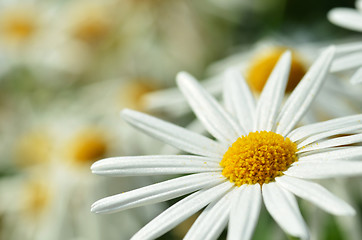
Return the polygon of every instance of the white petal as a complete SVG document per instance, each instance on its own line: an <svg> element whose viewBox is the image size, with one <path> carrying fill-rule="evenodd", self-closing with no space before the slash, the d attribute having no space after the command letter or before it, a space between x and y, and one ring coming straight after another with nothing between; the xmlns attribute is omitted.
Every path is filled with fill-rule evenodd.
<svg viewBox="0 0 362 240"><path fill-rule="evenodd" d="M356 134L348 136L335 138L327 140L314 143L303 147L302 149L298 150L298 153L302 153L304 152L322 149L328 148L345 145L353 144L362 142L362 134Z"/></svg>
<svg viewBox="0 0 362 240"><path fill-rule="evenodd" d="M351 53L344 56L338 57L338 58L334 60L331 66L331 72L335 72L347 70L362 66L362 51L359 52ZM361 16L361 21L362 19L362 14Z"/></svg>
<svg viewBox="0 0 362 240"><path fill-rule="evenodd" d="M123 210L145 205L164 201L178 197L206 187L210 187L226 180L220 173L198 173L200 174L195 174L177 178L159 183L151 185L102 199L96 202L92 206L91 211L97 213L109 213Z"/></svg>
<svg viewBox="0 0 362 240"><path fill-rule="evenodd" d="M286 171L284 173L285 175L292 176L300 178L313 179L319 179L336 177L353 176L362 175L362 162L350 161L326 161L320 160L322 161L300 161L293 163L291 167Z"/></svg>
<svg viewBox="0 0 362 240"><path fill-rule="evenodd" d="M222 157L227 150L228 147L203 136L187 130L183 128L148 115L138 112L127 109L122 111L122 115L127 122L139 129L154 137L159 139L164 142L175 147L187 152L199 155L213 157Z"/></svg>
<svg viewBox="0 0 362 240"><path fill-rule="evenodd" d="M261 206L261 191L259 183L254 185L248 185L242 188L242 186L237 189L237 193L233 200L230 215L230 219L228 231L228 240L236 240L243 239L247 240L252 238L253 232L257 223Z"/></svg>
<svg viewBox="0 0 362 240"><path fill-rule="evenodd" d="M158 216L146 225L138 232L134 235L131 239L135 240L154 239L162 235L173 228L186 219L211 202L219 198L234 186L229 182L224 182L224 183L209 189L201 190L189 196L178 202L163 212Z"/></svg>
<svg viewBox="0 0 362 240"><path fill-rule="evenodd" d="M349 205L345 202L338 198L323 187L316 183L314 183L300 179L291 177L285 175L275 179L277 183L291 192L300 197L312 202L316 205L328 212L337 215L354 215L355 213L354 209Z"/></svg>
<svg viewBox="0 0 362 240"><path fill-rule="evenodd" d="M355 5L356 9L360 12L362 11L362 1L360 0L356 0Z"/></svg>
<svg viewBox="0 0 362 240"><path fill-rule="evenodd" d="M264 87L257 104L254 131L263 131L261 130L271 131L275 126L275 122L280 105L283 98L287 81L288 80L291 62L291 52L287 51L281 56L269 77Z"/></svg>
<svg viewBox="0 0 362 240"><path fill-rule="evenodd" d="M229 219L230 207L231 200L233 199L236 188L228 193L218 201L212 203L206 207L194 223L184 238L184 240L188 240L207 239L209 240L214 239L218 239L219 236L225 228L227 224Z"/></svg>
<svg viewBox="0 0 362 240"><path fill-rule="evenodd" d="M232 116L222 108L220 104L204 89L202 88L192 76L186 73L182 72L177 75L177 82L180 89L188 101L191 107L198 118L203 124L208 131L217 139L226 143L232 143L240 136L244 134L244 133L239 126L234 120Z"/></svg>
<svg viewBox="0 0 362 240"><path fill-rule="evenodd" d="M353 9L345 8L335 8L328 12L328 16L329 21L341 27L343 27L352 30L358 31L362 31L362 15L357 11Z"/></svg>
<svg viewBox="0 0 362 240"><path fill-rule="evenodd" d="M362 67L360 67L353 75L350 80L350 83L353 84L358 84L362 83Z"/></svg>
<svg viewBox="0 0 362 240"><path fill-rule="evenodd" d="M170 114L174 117L178 117L190 112L190 108L184 96L183 96L178 88L171 88L164 90L156 91L146 94L141 98L143 104L144 102L145 108L149 111L165 111ZM220 76L216 76L202 81L202 86L209 92L214 95L220 95L221 91L222 83Z"/></svg>
<svg viewBox="0 0 362 240"><path fill-rule="evenodd" d="M239 70L234 68L230 68L225 72L224 79L225 77L224 84L224 100L229 103L230 107L230 111L234 113L240 125L245 129L246 133L251 132L253 129L255 109L255 100L245 80L242 76Z"/></svg>
<svg viewBox="0 0 362 240"><path fill-rule="evenodd" d="M337 161L346 160L361 160L362 158L362 147L360 146L354 146L350 147L340 147L336 148L328 149L325 151L321 152L313 151L309 153L311 154L299 154L298 152L298 161L328 161L339 160Z"/></svg>
<svg viewBox="0 0 362 240"><path fill-rule="evenodd" d="M98 161L93 164L91 168L93 173L101 175L120 176L134 176L141 175L145 176L167 174L181 174L203 172L208 172L222 170L219 164L220 159L212 159L207 157L203 157L188 155L158 155L154 156L140 156L118 157L114 157Z"/></svg>
<svg viewBox="0 0 362 240"><path fill-rule="evenodd" d="M304 239L308 239L309 234L305 223L300 213L295 197L289 192L279 187L276 182L271 182L273 183L264 184L262 188L262 193L265 205L268 211L274 219L280 226L283 230L293 236L301 237L299 238Z"/></svg>
<svg viewBox="0 0 362 240"><path fill-rule="evenodd" d="M276 132L284 136L288 134L299 121L300 119L308 109L310 105L314 99L317 93L320 89L324 81L334 55L335 48L332 46L323 51L319 58L315 62L297 86L294 90L289 97L282 110L278 117Z"/></svg>
<svg viewBox="0 0 362 240"><path fill-rule="evenodd" d="M319 106L318 107L314 109L315 114L319 115L319 113L322 109L324 116L334 117L333 118L337 117L355 115L356 113L356 109L354 109L359 103L351 96L346 97L346 92L340 96L334 91L330 91L327 86L322 94L321 91L318 97L318 101L316 98L315 105L315 106ZM350 103L354 102L352 105ZM349 94L347 95L351 95L353 94ZM313 121L316 122L318 121Z"/></svg>
<svg viewBox="0 0 362 240"><path fill-rule="evenodd" d="M181 116L189 112L190 108L186 101L186 100L179 90L178 88L171 88L166 90L154 91L150 93L144 95L141 100L144 105L146 110L150 112L161 112L165 111L169 114L173 116Z"/></svg>
<svg viewBox="0 0 362 240"><path fill-rule="evenodd" d="M351 116L338 118L326 121L316 123L307 125L297 128L287 135L287 137L291 139L294 142L298 141L312 135L328 131L331 131L346 127L357 125L361 124L362 120L362 114L357 114L359 115L353 115Z"/></svg>
<svg viewBox="0 0 362 240"><path fill-rule="evenodd" d="M353 43L348 43L336 45L336 55L343 55L351 53L358 51L362 51L362 43L358 42L351 42Z"/></svg>
<svg viewBox="0 0 362 240"><path fill-rule="evenodd" d="M359 125L350 126L333 130L329 131L325 131L321 133L313 135L313 136L307 138L300 143L298 145L298 149L299 149L307 145L317 141L323 139L333 136L337 135L342 134L354 133L355 131L360 130L362 129L362 124L357 124Z"/></svg>

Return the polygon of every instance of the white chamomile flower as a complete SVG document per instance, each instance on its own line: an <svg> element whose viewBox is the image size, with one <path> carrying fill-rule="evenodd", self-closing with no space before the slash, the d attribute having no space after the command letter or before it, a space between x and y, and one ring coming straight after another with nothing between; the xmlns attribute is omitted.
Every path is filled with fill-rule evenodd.
<svg viewBox="0 0 362 240"><path fill-rule="evenodd" d="M352 77L350 81L354 84L362 82L362 67L360 67L362 63L362 44L357 42L358 43L351 43L341 46L339 51L341 55L340 59L333 64L336 65L331 67L336 71L340 69L349 69L359 67ZM355 3L356 9L348 8L341 8L341 7L330 10L327 16L330 22L341 27L351 30L362 32L362 23L361 25L362 17L362 0L357 0Z"/></svg>
<svg viewBox="0 0 362 240"><path fill-rule="evenodd" d="M297 44L293 41L266 39L246 49L214 63L207 69L211 77L202 81L203 86L212 94L217 97L221 95L223 72L229 68L237 68L244 76L254 96L260 96L264 86L270 74L282 53L287 49L292 49L292 53L291 68L289 73L289 77L286 89L287 97L297 85L317 55L327 45L324 43L315 43ZM324 120L358 113L362 110L361 106L362 100L360 96L361 87L358 85L352 85L351 82L357 82L355 79L361 80L362 71L357 70L349 82L348 71L353 70L362 66L362 57L358 57L358 51L362 49L362 43L352 43L337 44L335 54L329 70L328 77L329 78L320 94L304 119L308 121L312 119ZM157 91L144 95L144 101L148 110L154 112L164 111L171 116L181 116L189 113L190 109L182 94L175 88L165 90Z"/></svg>
<svg viewBox="0 0 362 240"><path fill-rule="evenodd" d="M0 200L1 206L2 224L4 228L0 235L2 239L56 239L52 237L57 233L60 228L62 219L60 214L63 203L55 201L55 193L60 190L54 178L49 176L48 173L35 171L15 177L3 178L0 182L0 191L2 192Z"/></svg>
<svg viewBox="0 0 362 240"><path fill-rule="evenodd" d="M31 66L36 68L41 62L39 59L45 54L48 49L46 47L49 43L50 39L53 14L53 6L50 4L35 0L15 0L11 1L7 0L0 3L0 58L2 61L2 66L0 69L0 73L4 73L19 65Z"/></svg>
<svg viewBox="0 0 362 240"><path fill-rule="evenodd" d="M308 229L299 210L295 195L310 201L328 212L338 215L352 215L356 212L346 203L318 184L307 180L347 176L362 175L362 163L354 160L362 156L362 147L350 145L362 141L361 134L353 134L361 129L362 115L356 115L294 128L309 107L323 83L334 55L334 46L324 51L303 78L283 106L281 106L291 63L291 53L287 51L281 57L270 76L257 103L239 72L231 69L225 74L224 97L225 109L187 73L180 73L177 78L178 85L199 119L215 140L209 138L147 115L130 110L123 110L123 116L131 125L191 155L168 155L121 157L105 159L97 162L92 166L93 173L109 176L125 176L187 174L187 175L102 199L94 203L91 210L96 213L111 213L149 204L160 202L190 194L163 212L134 235L132 239L154 239L165 233L201 209L206 207L186 235L184 239L216 239L228 223L228 239L251 239L258 218L262 201L271 215L284 231L291 235L304 239L309 239ZM340 134L350 134L341 138Z"/></svg>
<svg viewBox="0 0 362 240"><path fill-rule="evenodd" d="M361 0L357 0L355 3L356 9L348 8L343 8L341 7L335 8L329 11L328 16L329 21L339 26L352 30L362 32L362 2Z"/></svg>

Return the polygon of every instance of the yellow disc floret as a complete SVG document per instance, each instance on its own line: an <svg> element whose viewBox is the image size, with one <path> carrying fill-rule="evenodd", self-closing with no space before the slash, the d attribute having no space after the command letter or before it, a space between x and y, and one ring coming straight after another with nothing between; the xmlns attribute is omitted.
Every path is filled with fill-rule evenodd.
<svg viewBox="0 0 362 240"><path fill-rule="evenodd" d="M113 23L113 19L111 15L110 9L106 8L105 6L91 3L87 4L85 2L83 3L87 5L81 5L75 4L71 10L69 17L69 29L72 36L81 41L87 44L96 44L100 43L108 37L111 32Z"/></svg>
<svg viewBox="0 0 362 240"><path fill-rule="evenodd" d="M291 140L273 132L262 131L260 132L252 132L245 136L238 138L232 145L224 155L220 164L223 168L222 174L238 186L245 184L261 184L272 182L277 177L283 175L283 172L288 169L291 164L297 160L296 152L297 150L297 145L291 141Z"/></svg>
<svg viewBox="0 0 362 240"><path fill-rule="evenodd" d="M22 209L27 216L33 219L42 215L46 210L49 206L53 197L52 192L50 185L40 179L30 179L24 184L22 200Z"/></svg>
<svg viewBox="0 0 362 240"><path fill-rule="evenodd" d="M247 74L247 80L251 88L255 91L260 93L263 89L266 82L273 69L280 57L286 49L282 48L275 48L255 57L249 67ZM306 72L306 68L305 65L301 59L295 52L292 52L292 59L290 73L286 89L286 92L291 92L295 88L302 78Z"/></svg>
<svg viewBox="0 0 362 240"><path fill-rule="evenodd" d="M2 11L0 15L0 30L1 38L9 42L7 43L23 42L29 40L37 32L39 25L39 20L36 14L32 9L19 7L18 8L14 7L15 8L10 8Z"/></svg>
<svg viewBox="0 0 362 240"><path fill-rule="evenodd" d="M30 167L45 164L50 162L53 149L54 145L53 139L50 134L46 129L37 129L28 132L22 136L17 141L14 146L14 159L18 167Z"/></svg>
<svg viewBox="0 0 362 240"><path fill-rule="evenodd" d="M99 128L93 128L89 127L82 130L75 134L74 138L69 142L70 148L69 147L70 154L70 158L74 163L83 164L88 164L105 157L107 153L108 149L108 142L106 137Z"/></svg>
<svg viewBox="0 0 362 240"><path fill-rule="evenodd" d="M151 92L156 90L157 88L156 84L151 83L156 81L154 79L142 78L135 78L130 81L122 86L119 92L119 102L121 107L123 108L125 107L130 108L141 111L146 111L146 103L144 99L143 98L146 94L151 93Z"/></svg>

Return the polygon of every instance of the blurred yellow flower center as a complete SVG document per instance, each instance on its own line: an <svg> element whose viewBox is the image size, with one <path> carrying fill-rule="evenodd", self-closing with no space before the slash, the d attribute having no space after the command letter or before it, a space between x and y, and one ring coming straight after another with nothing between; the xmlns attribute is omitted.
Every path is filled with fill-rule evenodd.
<svg viewBox="0 0 362 240"><path fill-rule="evenodd" d="M37 25L38 25L36 16L28 10L22 9L10 9L3 13L0 18L0 23L1 35L5 38L10 41L24 41L30 39L34 34L37 30Z"/></svg>
<svg viewBox="0 0 362 240"><path fill-rule="evenodd" d="M84 129L75 136L70 143L70 147L71 159L76 163L83 164L92 163L100 159L105 157L108 150L107 140L99 129Z"/></svg>
<svg viewBox="0 0 362 240"><path fill-rule="evenodd" d="M15 147L15 159L17 164L21 167L27 167L45 163L50 162L51 154L53 148L51 136L45 131L34 131L29 133L28 133L20 138Z"/></svg>
<svg viewBox="0 0 362 240"><path fill-rule="evenodd" d="M29 182L24 186L24 198L23 196L24 203L23 205L24 209L24 213L25 213L31 217L39 217L44 211L50 203L52 197L51 190L47 185L42 182L38 180L36 181L33 180Z"/></svg>
<svg viewBox="0 0 362 240"><path fill-rule="evenodd" d="M74 25L72 31L74 36L80 40L90 44L96 43L102 40L106 37L110 30L110 22L108 18L101 12L99 12L95 9L85 9L89 11L79 16L79 18Z"/></svg>
<svg viewBox="0 0 362 240"><path fill-rule="evenodd" d="M254 58L249 67L247 74L247 80L251 88L255 91L260 93L262 91L265 84L269 76L277 62L282 54L286 49L280 48L276 48ZM302 78L306 72L306 68L301 60L294 51L292 54L292 59L290 73L286 89L286 92L291 92L295 88Z"/></svg>
<svg viewBox="0 0 362 240"><path fill-rule="evenodd" d="M261 184L272 182L277 177L283 175L283 171L287 170L291 164L297 160L296 152L297 150L297 145L291 141L291 140L273 132L262 131L260 132L252 132L245 136L238 138L232 145L224 155L220 164L223 168L222 174L238 186L245 184Z"/></svg>
<svg viewBox="0 0 362 240"><path fill-rule="evenodd" d="M145 102L143 101L143 97L144 95L153 91L157 88L153 85L149 83L155 81L151 79L147 79L141 78L143 79L135 79L131 81L127 84L122 86L122 88L120 91L119 98L122 108L126 107L142 111L145 111Z"/></svg>

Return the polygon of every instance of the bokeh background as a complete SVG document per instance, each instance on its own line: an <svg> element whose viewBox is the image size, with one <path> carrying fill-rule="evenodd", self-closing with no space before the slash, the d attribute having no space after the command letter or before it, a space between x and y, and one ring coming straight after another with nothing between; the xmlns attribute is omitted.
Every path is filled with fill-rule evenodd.
<svg viewBox="0 0 362 240"><path fill-rule="evenodd" d="M362 34L343 29L329 23L326 16L328 11L335 7L354 7L354 1L350 0L197 0L0 0L0 224L0 240L65 240L128 239L140 228L174 201L140 208L110 215L97 215L90 213L90 205L100 198L160 181L160 177L109 178L92 175L89 167L95 161L106 157L126 155L155 154L169 150L158 141L153 140L129 127L119 116L120 109L130 108L149 113L184 126L195 117L177 106L177 101L168 107L160 91L175 86L175 75L180 71L188 71L200 80L209 78L232 62L244 60L264 51L262 46L278 45L299 50L306 46L344 42L350 39L361 40ZM332 217L304 202L300 202L303 214L316 239L362 239L360 216L353 218ZM360 215L362 193L359 179L326 182L352 203ZM263 211L253 239L292 239L285 235L267 214ZM181 239L194 219L193 217L166 235L162 239ZM161 96L160 101L151 101L150 95ZM173 89L165 94L173 97Z"/></svg>

